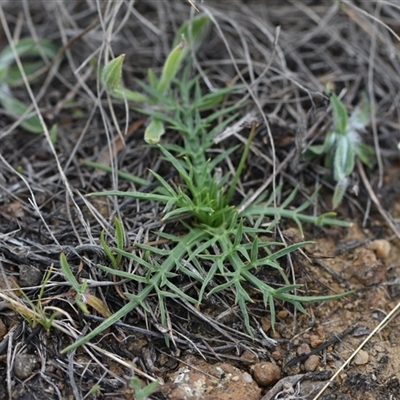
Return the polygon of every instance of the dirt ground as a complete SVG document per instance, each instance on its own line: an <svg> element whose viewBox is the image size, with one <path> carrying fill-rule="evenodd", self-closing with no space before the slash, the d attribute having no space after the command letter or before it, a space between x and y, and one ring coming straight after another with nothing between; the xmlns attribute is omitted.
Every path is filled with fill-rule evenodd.
<svg viewBox="0 0 400 400"><path fill-rule="evenodd" d="M66 355L61 350L105 320L98 311L85 316L74 304L74 294L60 267L60 253L64 251L76 275L89 280L91 293L104 301L114 312L124 306L126 299L111 277L95 267L105 261L99 240L103 228L112 231L115 215L122 219L131 245L143 237L149 242L156 241L162 207L116 199L87 198L84 194L116 188L115 177L86 165L84 161L99 161L145 179L151 179L149 168L165 176L169 175L156 150L143 143L143 117L118 102L111 108L104 93L99 93L95 70L108 42L114 55L125 53L125 84L135 88L135 78L145 78L149 66L159 73L178 26L198 12L186 0L153 1L90 1L49 2L45 1L0 2L0 51L8 44L7 29L14 39L27 36L51 39L64 49L61 60L50 66L44 78L31 84L47 126L58 123L58 136L53 148L45 135L35 135L13 126L14 119L0 107L0 358L0 399L134 399L130 379L137 375L144 385L157 379L161 384L149 399L166 400L266 400L325 399L400 400L400 325L396 309L400 299L400 166L399 159L400 127L399 116L400 70L400 8L397 0L332 2L327 0L281 1L197 1L198 11L211 16L211 32L198 51L196 69L202 74L204 90L243 80L248 88L233 101L247 100L242 114L254 112L267 118L270 131L261 123L242 180L244 191L253 192L273 174L272 160L280 167L277 175L287 194L298 183L304 196L311 194L317 185L323 185L312 213L330 211L333 187L321 160L310 163L300 161L298 149L322 139L333 121L324 89L327 83L344 96L347 107L354 107L362 91L367 89L374 103L375 116L362 139L375 148L378 159L373 169L363 172L358 166L351 177L351 187L338 211L337 218L353 223L350 228L305 225L305 239L313 242L282 263L290 278L303 285L302 293L310 296L354 291L339 300L305 305L307 314L300 313L288 304L276 303L277 323L273 331L270 314L256 292L249 308L254 339L246 333L240 311L229 295L213 295L197 308L180 298L168 301L169 326L162 327L156 297L150 297L145 307L140 307L84 346ZM58 327L47 330L32 321L26 311L38 298L43 280L51 266L52 270L40 303L48 316L56 310ZM275 237L292 244L303 239L291 221L282 221ZM115 123L129 128L124 147L119 141ZM20 286L25 292L16 305L5 299ZM278 283L277 271L258 272L266 282ZM121 190L134 190L136 185L120 178L116 186ZM14 89L21 100L30 101L25 87ZM241 142L240 131L230 144L223 142L221 148ZM176 142L178 138L171 133L164 141ZM178 285L193 284L178 276ZM124 281L124 289L139 290ZM117 145L110 156L110 142ZM166 332L171 340L167 347Z"/></svg>

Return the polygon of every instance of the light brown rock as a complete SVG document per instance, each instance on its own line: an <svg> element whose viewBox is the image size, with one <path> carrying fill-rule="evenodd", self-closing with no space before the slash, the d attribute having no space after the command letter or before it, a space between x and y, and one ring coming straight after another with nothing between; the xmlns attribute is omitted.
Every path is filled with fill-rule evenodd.
<svg viewBox="0 0 400 400"><path fill-rule="evenodd" d="M310 339L309 337L311 347L314 348L315 348L321 345L324 341L317 335L310 335Z"/></svg>
<svg viewBox="0 0 400 400"><path fill-rule="evenodd" d="M383 259L384 259L388 258L391 250L391 246L389 242L389 241L382 239L376 239L378 240L371 241L369 244L369 248L375 252L377 256Z"/></svg>
<svg viewBox="0 0 400 400"><path fill-rule="evenodd" d="M359 365L364 365L368 363L369 359L369 354L364 350L360 350L356 355L353 360L354 364Z"/></svg>
<svg viewBox="0 0 400 400"><path fill-rule="evenodd" d="M311 352L310 346L306 343L303 343L298 347L297 352L298 355L307 354Z"/></svg>
<svg viewBox="0 0 400 400"><path fill-rule="evenodd" d="M242 362L246 365L251 365L259 361L257 355L251 352L246 350L243 353L241 356Z"/></svg>
<svg viewBox="0 0 400 400"><path fill-rule="evenodd" d="M262 362L254 365L253 370L253 377L256 382L262 387L269 386L274 384L281 379L281 372L280 368L276 365L270 362Z"/></svg>
<svg viewBox="0 0 400 400"><path fill-rule="evenodd" d="M318 356L316 355L311 355L304 363L304 367L307 372L313 372L316 370L320 363L320 360Z"/></svg>

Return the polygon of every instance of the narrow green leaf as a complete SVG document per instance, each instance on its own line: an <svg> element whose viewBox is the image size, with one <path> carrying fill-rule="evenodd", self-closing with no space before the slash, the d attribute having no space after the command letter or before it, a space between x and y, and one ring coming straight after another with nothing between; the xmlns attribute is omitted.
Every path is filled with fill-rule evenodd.
<svg viewBox="0 0 400 400"><path fill-rule="evenodd" d="M343 135L346 133L348 122L348 116L346 108L336 95L333 92L330 98L330 103L332 107L333 112L333 116L335 128L337 132Z"/></svg>
<svg viewBox="0 0 400 400"><path fill-rule="evenodd" d="M81 284L79 284L74 275L70 267L66 257L64 253L61 253L60 258L60 264L63 272L67 280L71 285L73 288L77 293L81 293Z"/></svg>
<svg viewBox="0 0 400 400"><path fill-rule="evenodd" d="M114 88L111 93L113 97L114 97L121 100L125 100L137 103L151 104L152 100L148 97L138 92L134 91L131 90L121 86Z"/></svg>
<svg viewBox="0 0 400 400"><path fill-rule="evenodd" d="M137 184L141 186L147 186L151 184L151 182L147 180L128 173L123 171L118 170L117 173L118 177L129 181ZM91 161L87 160L83 160L82 163L83 164L112 174L113 170L110 166L96 162Z"/></svg>
<svg viewBox="0 0 400 400"><path fill-rule="evenodd" d="M336 184L332 201L333 206L333 210L335 210L340 204L346 192L348 185L348 177L344 177Z"/></svg>
<svg viewBox="0 0 400 400"><path fill-rule="evenodd" d="M123 225L119 220L118 218L115 218L115 228L116 240L117 248L121 250L125 249L125 234L124 230ZM122 255L120 254L119 253L116 259L117 267L119 267L121 263L122 259Z"/></svg>
<svg viewBox="0 0 400 400"><path fill-rule="evenodd" d="M104 251L111 262L114 268L117 268L118 266L118 265L117 261L112 252L105 239L105 232L103 229L100 236L100 243Z"/></svg>
<svg viewBox="0 0 400 400"><path fill-rule="evenodd" d="M355 159L355 155L354 150L352 144L347 136L339 136L337 142L337 146L335 151L334 164L334 179L337 181L341 181L344 177L348 176L352 173L354 169Z"/></svg>
<svg viewBox="0 0 400 400"><path fill-rule="evenodd" d="M152 193L147 193L136 191L132 192L128 192L115 190L113 191L96 192L85 195L89 197L96 196L96 197L101 196L109 196L113 195L121 197L131 197L143 200L156 201L167 203L171 198L170 196L160 195Z"/></svg>
<svg viewBox="0 0 400 400"><path fill-rule="evenodd" d="M359 142L354 146L354 150L357 156L363 164L364 164L370 168L372 168L372 165L373 157L375 153L373 148L363 143Z"/></svg>
<svg viewBox="0 0 400 400"><path fill-rule="evenodd" d="M110 317L104 321L97 327L87 335L78 339L75 343L71 344L61 351L62 354L68 353L70 351L74 350L82 345L86 343L112 325L139 305L139 301L136 299L129 301L129 302ZM150 293L152 288L148 286L144 289L145 293Z"/></svg>
<svg viewBox="0 0 400 400"><path fill-rule="evenodd" d="M15 44L15 50L19 57L26 56L32 57L36 56L40 56L43 54L51 60L57 55L59 48L56 44L46 39L40 39L38 42L31 38L24 38ZM9 66L15 61L15 57L12 49L10 45L8 45L1 51L0 56L0 75L3 70Z"/></svg>
<svg viewBox="0 0 400 400"><path fill-rule="evenodd" d="M324 213L319 216L318 216L316 224L318 226L322 226L324 221L324 219L328 218L332 218L336 217L337 214L334 212L328 212Z"/></svg>
<svg viewBox="0 0 400 400"><path fill-rule="evenodd" d="M20 57L25 55L34 56L39 56L43 53L49 58L54 58L59 50L59 46L50 41L46 39L41 39L37 41L31 38L25 38L18 41L15 45L15 49L17 53ZM14 54L10 45L8 45L1 51L0 56L0 68L6 65L13 63L15 59Z"/></svg>
<svg viewBox="0 0 400 400"><path fill-rule="evenodd" d="M184 36L182 36L181 43L174 48L166 59L158 87L158 92L163 93L168 89L170 84L172 80L175 76L178 71L183 60L182 54L183 50L186 46L186 41Z"/></svg>
<svg viewBox="0 0 400 400"><path fill-rule="evenodd" d="M24 80L21 73L20 68L16 65L11 65L8 69L6 76L3 80L0 73L0 81L4 80L10 87L16 87L24 85ZM27 78L30 83L34 82L32 76L42 69L45 65L43 61L31 61L33 62L23 60L23 70Z"/></svg>
<svg viewBox="0 0 400 400"><path fill-rule="evenodd" d="M159 85L159 81L153 70L150 67L148 70L148 76L149 82L152 88L156 91L157 91Z"/></svg>

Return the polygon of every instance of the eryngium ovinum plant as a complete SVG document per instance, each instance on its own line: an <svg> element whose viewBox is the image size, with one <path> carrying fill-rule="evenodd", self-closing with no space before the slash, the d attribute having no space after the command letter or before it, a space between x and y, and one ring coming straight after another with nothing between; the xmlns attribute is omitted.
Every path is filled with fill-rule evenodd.
<svg viewBox="0 0 400 400"><path fill-rule="evenodd" d="M178 234L159 232L158 236L169 242L168 248L146 244L134 244L137 250L125 251L120 244L112 251L123 258L118 268L99 265L102 270L135 283L141 290L125 294L129 301L90 333L66 348L65 353L87 342L137 307L147 308L145 301L150 295L157 296L161 323L167 325L166 299L171 298L182 298L200 308L204 298L220 292L234 293L235 303L240 307L245 329L253 336L247 305L253 302L249 290L258 292L262 297L264 306L270 310L272 327L275 323L275 300L292 303L300 312L305 312L304 303L329 300L339 296L301 296L294 292L301 286L292 284L278 261L310 242L297 243L287 246L279 242L261 240L260 237L270 236L280 219L285 218L293 220L302 232L302 222L348 226L347 223L325 216L316 217L303 213L310 205L316 194L297 208L290 207L298 189L293 190L280 206L274 205L274 193L262 196L254 203L242 211L238 211L242 203L236 204L233 199L256 129L254 124L244 149L234 146L210 160L207 155L208 150L213 147L215 136L238 118L238 106L221 107L223 99L239 87L227 87L204 95L198 76L192 77L190 63L185 67L180 75L176 78L183 61L189 53L188 48L200 40L208 22L208 17L200 16L183 25L178 33L179 40L167 59L160 77L149 71L148 83L138 82L144 93L134 92L124 87L121 80L123 56L118 57L106 65L102 77L104 85L110 95L120 99L130 100L133 109L149 116L149 122L145 134L145 140L158 148L161 154L178 176L176 182L170 182L155 172L151 172L159 185L150 193L139 191L107 191L90 194L93 196L109 196L130 197L145 202L154 202L164 204L163 219L166 223L173 218ZM220 176L216 171L219 164L236 151L242 152L235 174ZM279 287L273 287L256 275L257 270L269 268L279 271L283 284ZM160 138L165 131L167 125L169 133L181 135L182 144L159 144ZM188 291L177 285L177 277L183 275L197 283L197 290ZM124 259L138 266L135 273L123 270Z"/></svg>

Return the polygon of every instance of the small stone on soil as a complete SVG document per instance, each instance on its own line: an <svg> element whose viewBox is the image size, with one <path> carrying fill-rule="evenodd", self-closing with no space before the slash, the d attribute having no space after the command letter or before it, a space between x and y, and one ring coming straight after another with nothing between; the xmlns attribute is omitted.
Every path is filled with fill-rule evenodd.
<svg viewBox="0 0 400 400"><path fill-rule="evenodd" d="M256 364L253 368L253 377L256 382L262 387L269 386L274 384L281 379L281 372L280 368L276 365L272 363L268 362L262 362Z"/></svg>
<svg viewBox="0 0 400 400"><path fill-rule="evenodd" d="M369 248L375 252L377 256L383 259L387 259L389 256L391 248L389 241L383 239L380 239L372 241L369 244Z"/></svg>
<svg viewBox="0 0 400 400"><path fill-rule="evenodd" d="M38 285L41 281L43 273L37 268L31 265L27 265L23 264L19 266L20 277L19 275L19 283L21 287L29 287Z"/></svg>
<svg viewBox="0 0 400 400"><path fill-rule="evenodd" d="M246 352L245 350L241 356L241 360L242 359L244 364L246 365L250 365L255 363L259 361L257 355L251 352L246 350Z"/></svg>
<svg viewBox="0 0 400 400"><path fill-rule="evenodd" d="M304 363L304 367L307 372L313 372L316 370L320 363L320 360L318 356L316 355L311 355Z"/></svg>
<svg viewBox="0 0 400 400"><path fill-rule="evenodd" d="M323 343L323 340L317 335L310 335L310 344L312 348L315 348L319 346Z"/></svg>
<svg viewBox="0 0 400 400"><path fill-rule="evenodd" d="M37 359L34 355L24 354L19 354L15 357L14 366L14 372L17 377L22 380L24 380L31 376L33 371L35 368L37 364Z"/></svg>
<svg viewBox="0 0 400 400"><path fill-rule="evenodd" d="M297 352L297 353L299 356L303 354L307 354L311 352L310 346L306 343L303 343L298 347Z"/></svg>
<svg viewBox="0 0 400 400"><path fill-rule="evenodd" d="M369 355L366 351L362 350L360 350L357 354L354 359L354 364L359 365L364 365L368 363L369 359Z"/></svg>

